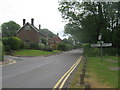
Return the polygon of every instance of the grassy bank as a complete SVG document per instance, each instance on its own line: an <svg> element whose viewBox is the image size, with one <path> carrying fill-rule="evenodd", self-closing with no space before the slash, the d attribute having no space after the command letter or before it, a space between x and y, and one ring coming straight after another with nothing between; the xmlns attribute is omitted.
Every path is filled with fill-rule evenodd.
<svg viewBox="0 0 120 90"><path fill-rule="evenodd" d="M46 55L60 52L61 51L55 50L54 50L51 52L47 51L35 50L20 50L16 51L14 55L18 55L29 56L35 56Z"/></svg>
<svg viewBox="0 0 120 90"><path fill-rule="evenodd" d="M107 88L108 87L117 88L118 86L118 70L112 70L109 68L114 67L118 67L118 59L117 57L107 56L109 57L103 57L103 63L101 63L101 58L99 57L89 57L87 58L88 62L87 68L88 72L88 73L90 76L90 78L92 78L98 82L102 85L103 84L104 86L105 84ZM88 81L90 82L89 79ZM115 62L116 60L117 62ZM99 87L101 87L100 85ZM94 85L93 86L94 88Z"/></svg>
<svg viewBox="0 0 120 90"><path fill-rule="evenodd" d="M109 68L114 67L118 67L118 57L110 56L106 56L108 57L103 57L103 63L101 63L101 58L99 57L87 57L86 59L88 60L87 67L87 71L86 73L88 77L86 79L85 77L85 82L90 83L91 87L94 88L117 88L118 86L118 70L112 70ZM81 72L82 64L80 64L80 65L77 72L75 73L74 77L71 81L70 86L70 88L80 88L81 86L79 84L79 76Z"/></svg>

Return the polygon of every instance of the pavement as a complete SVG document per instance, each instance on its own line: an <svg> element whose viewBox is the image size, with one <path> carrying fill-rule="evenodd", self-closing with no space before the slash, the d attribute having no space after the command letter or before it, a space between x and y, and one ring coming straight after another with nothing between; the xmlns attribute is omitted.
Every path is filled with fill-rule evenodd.
<svg viewBox="0 0 120 90"><path fill-rule="evenodd" d="M0 77L0 80L2 80L2 87L5 88L53 88L54 86L59 80L73 65L82 54L83 50L81 49L77 49L75 50L69 51L54 55L45 57L46 56L34 57L28 57L30 58L25 57L21 57L5 56L5 58L10 58L16 60L16 63L9 65L3 66L2 69L2 77Z"/></svg>

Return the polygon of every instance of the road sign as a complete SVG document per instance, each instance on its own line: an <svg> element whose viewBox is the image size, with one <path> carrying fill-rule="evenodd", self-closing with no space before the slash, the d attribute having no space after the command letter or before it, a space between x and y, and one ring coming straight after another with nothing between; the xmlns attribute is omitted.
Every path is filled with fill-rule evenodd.
<svg viewBox="0 0 120 90"><path fill-rule="evenodd" d="M112 43L102 43L102 47L107 47L112 46ZM100 43L98 44L91 44L91 47L100 47Z"/></svg>
<svg viewBox="0 0 120 90"><path fill-rule="evenodd" d="M101 34L98 36L98 40L101 40L102 39L102 35Z"/></svg>

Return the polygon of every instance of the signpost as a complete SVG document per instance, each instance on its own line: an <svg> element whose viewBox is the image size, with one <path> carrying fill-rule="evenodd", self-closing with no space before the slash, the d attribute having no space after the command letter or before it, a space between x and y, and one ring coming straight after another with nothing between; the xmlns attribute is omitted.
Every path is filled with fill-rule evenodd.
<svg viewBox="0 0 120 90"><path fill-rule="evenodd" d="M101 51L101 60L102 64L103 62L102 55L103 57L102 52L102 47L107 47L112 46L112 43L103 43L105 42L101 41L102 37L101 33L98 37L98 40L99 38L100 42L96 44L91 44L91 47L100 47Z"/></svg>
<svg viewBox="0 0 120 90"><path fill-rule="evenodd" d="M112 43L102 43L102 47L105 47L112 46ZM96 44L91 44L91 47L100 47L100 43Z"/></svg>

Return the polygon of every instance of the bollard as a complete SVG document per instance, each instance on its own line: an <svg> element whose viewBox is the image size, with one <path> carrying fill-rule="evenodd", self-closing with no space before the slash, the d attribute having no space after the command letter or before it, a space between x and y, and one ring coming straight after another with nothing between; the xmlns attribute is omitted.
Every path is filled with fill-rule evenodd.
<svg viewBox="0 0 120 90"><path fill-rule="evenodd" d="M84 83L84 75L80 75L80 84L83 85Z"/></svg>
<svg viewBox="0 0 120 90"><path fill-rule="evenodd" d="M85 65L84 63L83 68L86 68L86 64Z"/></svg>
<svg viewBox="0 0 120 90"><path fill-rule="evenodd" d="M86 69L84 67L82 70L82 73L85 77L85 73Z"/></svg>
<svg viewBox="0 0 120 90"><path fill-rule="evenodd" d="M88 62L86 61L83 63L86 64Z"/></svg>
<svg viewBox="0 0 120 90"><path fill-rule="evenodd" d="M90 90L90 85L88 84L85 85L85 90Z"/></svg>

